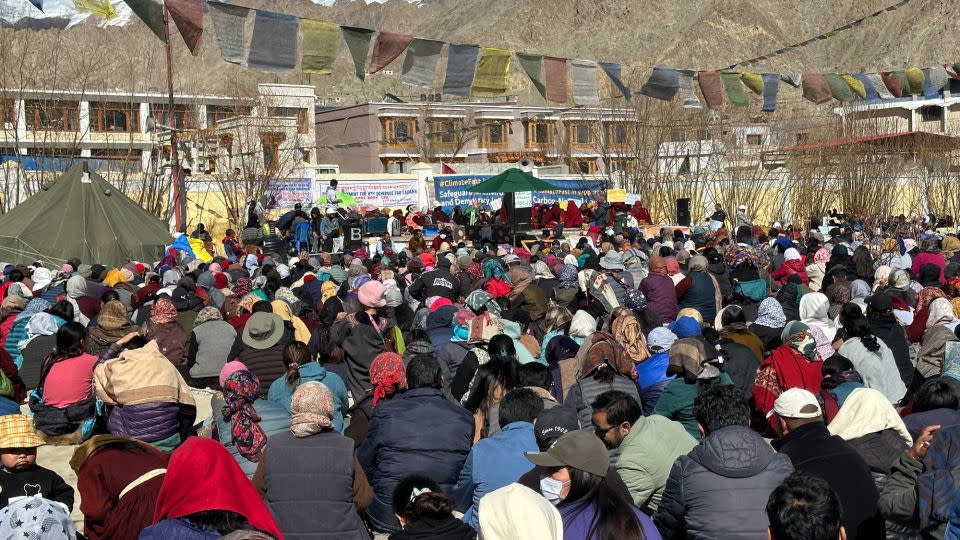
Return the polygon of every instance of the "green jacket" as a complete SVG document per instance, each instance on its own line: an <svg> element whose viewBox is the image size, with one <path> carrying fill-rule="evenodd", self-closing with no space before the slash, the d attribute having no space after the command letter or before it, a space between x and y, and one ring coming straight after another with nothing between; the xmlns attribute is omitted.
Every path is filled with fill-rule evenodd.
<svg viewBox="0 0 960 540"><path fill-rule="evenodd" d="M708 382L702 381L687 383L683 378L678 376L664 387L662 395L654 410L654 414L664 416L669 419L674 420L682 424L686 430L698 443L701 439L693 409L693 404L701 384L709 384ZM715 381L721 384L733 384L731 379L727 373L722 373Z"/></svg>
<svg viewBox="0 0 960 540"><path fill-rule="evenodd" d="M915 529L919 529L917 480L924 467L922 463L904 454L895 462L886 478L879 495L879 508L885 519L891 522L911 527ZM938 526L920 530L920 537L924 540L944 540L947 523L943 523ZM960 483L960 470L955 469L952 473L955 483Z"/></svg>
<svg viewBox="0 0 960 540"><path fill-rule="evenodd" d="M686 454L697 445L697 441L687 433L681 424L661 416L654 415L640 418L632 427L630 432L620 445L620 455L616 464L616 468L627 487L635 505L651 516L657 509L672 466L678 457Z"/></svg>

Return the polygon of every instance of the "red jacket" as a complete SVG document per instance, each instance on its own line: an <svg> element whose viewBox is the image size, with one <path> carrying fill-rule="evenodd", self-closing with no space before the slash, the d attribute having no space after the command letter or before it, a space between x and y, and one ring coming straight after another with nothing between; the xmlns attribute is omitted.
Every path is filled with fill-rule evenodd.
<svg viewBox="0 0 960 540"><path fill-rule="evenodd" d="M799 274L802 282L805 286L809 284L809 278L802 261L798 259L786 260L782 265L772 272L771 278L775 280L782 285L786 283L790 275Z"/></svg>

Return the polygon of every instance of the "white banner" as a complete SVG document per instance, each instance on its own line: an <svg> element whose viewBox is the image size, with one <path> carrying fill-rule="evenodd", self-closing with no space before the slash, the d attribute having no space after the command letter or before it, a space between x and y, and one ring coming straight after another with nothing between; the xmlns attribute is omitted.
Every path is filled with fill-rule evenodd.
<svg viewBox="0 0 960 540"><path fill-rule="evenodd" d="M367 181L357 181L339 180L337 190L356 199L362 208L372 207L383 208L405 207L409 205L418 205L418 197L417 180L390 181L375 180ZM328 181L319 182L315 189L319 196L324 194Z"/></svg>

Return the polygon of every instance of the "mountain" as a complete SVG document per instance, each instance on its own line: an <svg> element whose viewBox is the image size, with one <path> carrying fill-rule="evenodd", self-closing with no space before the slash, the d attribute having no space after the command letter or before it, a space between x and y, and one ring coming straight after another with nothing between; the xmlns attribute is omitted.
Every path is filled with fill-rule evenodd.
<svg viewBox="0 0 960 540"><path fill-rule="evenodd" d="M887 7L894 0L792 0L550 0L376 0L236 0L238 4L333 21L342 24L395 31L452 42L489 45L557 56L622 62L627 85L639 89L651 66L660 64L693 69L718 69L801 41ZM898 9L867 19L862 25L756 65L752 70L781 72L883 70L960 60L960 44L949 39L960 5L949 1L913 0ZM0 47L16 52L0 62L0 84L9 79L4 64L36 68L39 85L57 76L43 63L56 54L68 63L87 66L95 72L88 79L110 88L163 89L163 46L135 16L125 27L100 27L91 16L55 37L56 30L41 31L0 29ZM413 98L429 91L399 83L399 60L388 68L393 74L377 74L357 81L346 49L342 45L334 76L313 76L297 73L282 75L253 71L222 62L209 17L201 56L191 58L181 42L176 42L175 68L178 90L193 93L231 93L249 91L254 83L266 81L315 84L319 95L340 95L348 102L378 99L386 92ZM522 102L539 103L521 72L512 68L510 77ZM30 5L26 0L0 0L0 5L10 2Z"/></svg>

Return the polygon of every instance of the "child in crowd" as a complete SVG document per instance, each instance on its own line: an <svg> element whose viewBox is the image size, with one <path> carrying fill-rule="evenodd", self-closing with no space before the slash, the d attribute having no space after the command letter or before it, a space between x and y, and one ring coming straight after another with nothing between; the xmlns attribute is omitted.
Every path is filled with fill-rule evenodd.
<svg viewBox="0 0 960 540"><path fill-rule="evenodd" d="M75 496L74 491L57 473L36 464L37 448L44 444L38 437L30 417L20 414L0 416L0 460L2 467L0 474L0 507L5 507L11 502L22 497L38 495L42 497L62 504L68 512L72 511Z"/></svg>

